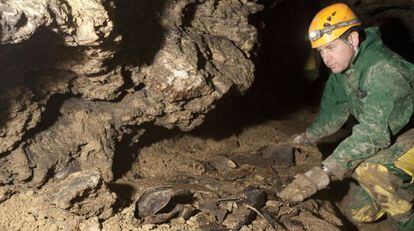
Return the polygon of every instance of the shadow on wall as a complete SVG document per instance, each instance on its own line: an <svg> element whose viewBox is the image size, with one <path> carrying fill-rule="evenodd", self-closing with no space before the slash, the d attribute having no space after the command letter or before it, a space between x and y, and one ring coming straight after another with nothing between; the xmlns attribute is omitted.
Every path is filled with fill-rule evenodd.
<svg viewBox="0 0 414 231"><path fill-rule="evenodd" d="M412 63L414 63L414 43L411 37L409 30L405 24L401 20L397 18L389 18L383 23L382 23L380 28L381 30L383 40L386 45L394 51Z"/></svg>
<svg viewBox="0 0 414 231"><path fill-rule="evenodd" d="M160 21L166 6L169 1L165 0L137 0L133 1L129 0L119 0L115 2L116 9L114 19L115 31L121 34L123 38L120 51L116 54L114 61L117 62L119 61L126 65L143 65L151 63L153 59L162 46L165 38L165 30L160 23Z"/></svg>
<svg viewBox="0 0 414 231"><path fill-rule="evenodd" d="M309 103L315 98L319 98L318 87L306 80L304 69L305 63L311 50L307 35L308 27L317 9L318 4L314 1L304 0L277 1L271 0L263 0L258 2L266 7L263 11L250 17L250 23L256 26L259 31L259 44L256 48L255 67L256 67L255 80L253 84L246 94L239 98L231 97L224 98L218 102L216 109L208 114L204 123L195 131L196 135L221 139L242 132L244 128L260 124L270 120L285 118ZM220 130L215 129L220 126Z"/></svg>
<svg viewBox="0 0 414 231"><path fill-rule="evenodd" d="M68 81L68 78L74 77L69 72L65 73L57 67L65 63L82 59L82 52L80 48L68 47L62 46L63 42L63 38L47 28L39 28L33 36L29 39L17 44L0 45L0 126L3 126L9 117L11 108L10 102L14 100L23 105L26 103L21 97L26 94L33 94L29 101L38 101L42 100L51 85L57 85Z"/></svg>
<svg viewBox="0 0 414 231"><path fill-rule="evenodd" d="M170 130L163 127L157 126L151 123L146 123L141 125L129 127L129 129L136 131L140 129L145 130L145 132L141 137L140 135L137 143L136 140L136 134L134 133L124 135L120 141L116 144L114 157L113 161L112 168L113 175L115 180L120 178L124 176L124 174L131 170L133 165L136 164L136 160L138 156L141 149L148 147L160 140L167 139L171 138L184 133L176 128ZM140 178L139 173L135 173L133 177Z"/></svg>
<svg viewBox="0 0 414 231"><path fill-rule="evenodd" d="M162 26L160 21L168 4L168 0L119 0L115 2L116 11L113 16L114 26L115 24L114 32L121 34L123 38L121 43L121 47L109 65L115 66L121 64L126 65L139 66L151 64L154 58L163 45L165 40L166 29ZM123 136L122 140L117 143L112 168L115 180L123 176L123 174L130 170L136 158L138 146L141 146L142 141L147 139L139 137L140 144L134 143L136 133ZM154 130L157 135L159 130L169 132L165 129L145 124L143 125L131 127L135 132L141 128L149 130L143 135L146 136ZM124 75L130 75L130 73L124 73ZM160 134L159 137L166 137Z"/></svg>

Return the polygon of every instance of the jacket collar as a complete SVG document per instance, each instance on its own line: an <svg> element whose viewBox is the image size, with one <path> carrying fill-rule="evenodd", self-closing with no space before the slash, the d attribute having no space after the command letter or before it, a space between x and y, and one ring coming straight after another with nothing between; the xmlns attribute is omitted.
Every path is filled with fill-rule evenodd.
<svg viewBox="0 0 414 231"><path fill-rule="evenodd" d="M365 39L361 44L356 54L351 62L351 68L355 65L359 66L358 65L365 55L367 50L372 46L374 46L382 43L380 31L378 27L369 27L364 30L366 34L366 38Z"/></svg>

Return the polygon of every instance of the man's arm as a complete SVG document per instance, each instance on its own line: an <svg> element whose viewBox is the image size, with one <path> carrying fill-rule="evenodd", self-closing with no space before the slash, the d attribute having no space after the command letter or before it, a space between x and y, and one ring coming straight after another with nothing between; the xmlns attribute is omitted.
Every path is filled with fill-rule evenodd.
<svg viewBox="0 0 414 231"><path fill-rule="evenodd" d="M387 147L390 143L391 134L397 133L408 121L413 111L413 105L412 90L409 85L402 76L394 71L382 71L368 78L369 89L367 89L367 94L363 113L359 118L360 124L353 127L353 134L345 140L335 149L334 153L323 162L321 167L315 167L304 174L298 174L293 182L287 186L278 194L282 199L296 202L304 200L329 184L329 176L334 174L337 178L342 179L346 171L354 168L361 162L375 153L382 148ZM392 112L398 122L394 121L388 121ZM398 105L399 111L395 111L396 105Z"/></svg>
<svg viewBox="0 0 414 231"><path fill-rule="evenodd" d="M330 77L325 86L321 104L320 113L314 122L307 130L305 134L302 134L295 138L294 142L301 141L303 142L308 139L312 142L331 134L338 130L346 121L349 115L349 109L347 97L343 86L337 77L342 77L340 76L330 76ZM313 168L303 174L297 174L294 180L280 192L279 191L278 196L285 200L296 202L302 201L330 184L330 171L324 166Z"/></svg>
<svg viewBox="0 0 414 231"><path fill-rule="evenodd" d="M354 170L360 163L380 150L389 146L391 141L391 136L393 132L390 125L393 121L389 121L390 116L395 107L396 103L403 103L407 107L398 107L402 110L413 110L412 95L411 89L408 84L400 74L394 70L384 68L384 69L372 75L367 77L367 93L363 114L359 117L360 123L353 127L352 135L339 144L332 154L322 163L336 175L340 180L348 170ZM393 112L402 115L398 119L406 123L411 118L405 118L407 113L402 112Z"/></svg>
<svg viewBox="0 0 414 231"><path fill-rule="evenodd" d="M325 86L321 102L320 111L317 117L313 123L308 127L306 131L306 135L309 140L316 141L324 137L332 134L339 130L346 121L349 116L349 110L348 99L345 90L340 82L339 76L332 75L329 78Z"/></svg>

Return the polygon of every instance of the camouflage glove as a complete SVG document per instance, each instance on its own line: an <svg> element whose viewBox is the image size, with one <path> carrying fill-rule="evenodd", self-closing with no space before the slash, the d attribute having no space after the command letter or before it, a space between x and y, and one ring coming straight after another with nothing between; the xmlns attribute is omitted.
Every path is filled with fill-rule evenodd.
<svg viewBox="0 0 414 231"><path fill-rule="evenodd" d="M279 191L278 196L284 200L295 202L300 202L306 199L317 192L317 191L322 189L329 185L330 179L328 173L320 167L315 167L303 174L298 174L294 177L295 179L287 186L280 192Z"/></svg>

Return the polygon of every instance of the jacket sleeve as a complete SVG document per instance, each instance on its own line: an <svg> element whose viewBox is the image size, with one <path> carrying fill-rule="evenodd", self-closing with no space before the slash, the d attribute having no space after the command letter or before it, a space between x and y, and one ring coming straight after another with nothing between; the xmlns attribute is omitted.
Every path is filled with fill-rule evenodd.
<svg viewBox="0 0 414 231"><path fill-rule="evenodd" d="M348 99L346 95L345 90L338 80L335 75L331 75L328 80L325 86L322 98L320 107L320 111L314 122L307 128L306 133L307 137L312 140L318 140L326 136L330 135L334 133L341 128L342 125L346 122L349 115L349 108Z"/></svg>
<svg viewBox="0 0 414 231"><path fill-rule="evenodd" d="M368 76L366 80L367 94L362 114L359 119L359 124L354 126L352 131L352 135L340 143L334 151L323 163L329 166L335 166L335 170L340 174L335 174L341 179L347 170L352 170L357 167L360 163L380 150L389 146L391 141L391 137L392 133L388 119L392 112L397 102L404 100L411 100L411 89L407 89L407 84L399 73L390 69L382 68L382 70Z"/></svg>

